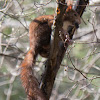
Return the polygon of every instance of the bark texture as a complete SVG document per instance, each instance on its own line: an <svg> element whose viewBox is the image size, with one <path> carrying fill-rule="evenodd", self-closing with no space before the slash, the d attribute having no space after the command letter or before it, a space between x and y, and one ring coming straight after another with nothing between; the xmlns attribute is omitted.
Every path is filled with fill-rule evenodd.
<svg viewBox="0 0 100 100"><path fill-rule="evenodd" d="M47 61L46 66L45 64L46 68L45 71L42 77L42 80L40 86L41 84L41 88L43 92L46 96L47 100L49 100L49 98L50 98L54 83L57 73L59 69L64 56L67 49L69 45L67 42L66 46L67 47L65 47L63 42L61 40L59 36L59 31L61 30L62 26L62 17L64 13L65 7L66 9L65 4L65 0L58 0L57 14L55 22L55 29L54 36L54 40L52 44L50 56ZM86 7L89 2L89 0L78 0L76 5L75 8L75 9L80 16L81 17ZM70 39L72 39L75 31L74 27L72 30L71 28L70 37L69 35Z"/></svg>

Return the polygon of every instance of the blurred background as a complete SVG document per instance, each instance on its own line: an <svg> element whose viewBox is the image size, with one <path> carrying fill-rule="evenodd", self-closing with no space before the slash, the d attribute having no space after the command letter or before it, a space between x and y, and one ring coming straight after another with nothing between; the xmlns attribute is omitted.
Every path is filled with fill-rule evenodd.
<svg viewBox="0 0 100 100"><path fill-rule="evenodd" d="M73 44L69 46L69 47L64 58L60 69L56 78L54 87L52 93L51 99L49 100L100 100L100 0L90 0L90 4L87 7L82 17L82 22L79 29L76 31L73 40ZM25 55L29 49L29 40L28 36L29 36L28 32L30 22L35 18L41 15L55 14L56 4L56 0L0 0L0 100L26 100L26 95L22 86L21 83L19 76L20 70L19 66ZM43 64L45 63L46 59L39 56L38 56L35 68L35 73L39 80L40 78L41 80L41 74L42 74L44 70L44 66ZM74 0L74 4L76 1L78 0Z"/></svg>

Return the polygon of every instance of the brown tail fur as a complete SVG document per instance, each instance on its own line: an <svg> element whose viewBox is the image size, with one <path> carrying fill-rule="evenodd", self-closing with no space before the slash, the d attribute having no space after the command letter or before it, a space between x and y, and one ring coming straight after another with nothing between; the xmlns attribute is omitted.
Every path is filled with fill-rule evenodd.
<svg viewBox="0 0 100 100"><path fill-rule="evenodd" d="M21 78L23 87L24 87L27 94L28 100L41 100L43 99L40 99L38 95L42 96L42 98L44 98L43 100L45 100L45 98L44 97L41 93L41 90L39 89L39 85L37 80L34 76L34 74L32 68L34 65L37 54L32 50L29 50L26 56L25 57L25 58L21 65L21 77L20 75Z"/></svg>

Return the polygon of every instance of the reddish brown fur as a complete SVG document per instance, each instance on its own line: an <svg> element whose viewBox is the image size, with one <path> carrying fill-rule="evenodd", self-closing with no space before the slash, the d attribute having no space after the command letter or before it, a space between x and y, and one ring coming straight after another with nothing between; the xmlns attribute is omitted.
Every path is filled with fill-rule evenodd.
<svg viewBox="0 0 100 100"><path fill-rule="evenodd" d="M38 82L34 76L33 70L32 69L34 66L37 55L39 54L44 57L48 57L49 55L50 46L51 36L51 27L53 23L54 15L43 15L45 16L41 16L37 18L32 21L29 27L29 33L30 37L29 35L30 41L30 49L25 57L25 58L21 65L21 78L23 86L24 87L26 92L28 96L28 100L32 100L32 97L35 97L36 100L37 97L37 93L42 90L39 89L40 88L36 88L39 86ZM80 23L80 18L78 14L73 10L70 10L66 12L63 17L63 22L67 21L67 22L71 23L66 26L66 30L68 27L68 25L75 25L75 23ZM42 95L41 95L42 97L44 96ZM35 89L36 91L34 91ZM39 91L37 91L38 89Z"/></svg>

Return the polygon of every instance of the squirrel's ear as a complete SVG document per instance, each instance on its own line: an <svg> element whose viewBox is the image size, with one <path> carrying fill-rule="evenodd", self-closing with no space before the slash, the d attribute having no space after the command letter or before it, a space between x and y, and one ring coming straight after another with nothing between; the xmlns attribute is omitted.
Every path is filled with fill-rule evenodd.
<svg viewBox="0 0 100 100"><path fill-rule="evenodd" d="M68 6L66 10L68 12L70 10L72 10L73 0L67 0L67 6Z"/></svg>
<svg viewBox="0 0 100 100"><path fill-rule="evenodd" d="M72 5L69 5L67 9L66 10L67 13L69 10L72 10Z"/></svg>

